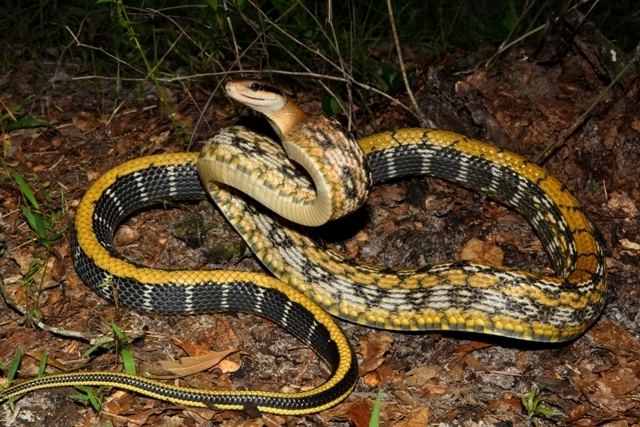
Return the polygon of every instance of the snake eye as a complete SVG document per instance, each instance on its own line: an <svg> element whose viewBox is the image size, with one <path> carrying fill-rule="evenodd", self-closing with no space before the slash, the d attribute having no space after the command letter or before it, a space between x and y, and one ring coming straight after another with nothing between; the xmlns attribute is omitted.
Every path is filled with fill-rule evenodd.
<svg viewBox="0 0 640 427"><path fill-rule="evenodd" d="M257 82L253 82L249 87L251 90L256 92L259 91L271 93L278 95L282 95L284 93L280 89L269 85Z"/></svg>

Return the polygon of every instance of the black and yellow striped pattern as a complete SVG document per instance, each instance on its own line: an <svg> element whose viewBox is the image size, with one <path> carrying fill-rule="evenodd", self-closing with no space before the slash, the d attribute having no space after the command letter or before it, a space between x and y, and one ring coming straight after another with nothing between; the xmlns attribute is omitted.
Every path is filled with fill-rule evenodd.
<svg viewBox="0 0 640 427"><path fill-rule="evenodd" d="M72 384L106 385L123 388L153 397L187 405L208 405L223 409L255 407L264 412L299 414L323 410L348 396L357 378L357 363L349 343L327 312L368 326L400 330L463 330L540 341L562 341L578 336L597 318L604 304L606 289L604 255L593 228L570 193L543 169L512 153L450 132L420 129L405 129L364 138L359 142L367 157L374 184L409 175L432 175L481 192L516 209L531 222L546 248L558 276L544 277L496 266L465 262L435 265L415 271L394 272L357 264L324 247L284 221L266 213L227 187L206 183L213 200L275 278L263 274L232 271L169 271L138 266L117 256L111 244L116 227L129 214L158 201L174 199L197 199L205 197L195 165L198 153L175 153L136 159L112 169L92 185L79 206L76 216L73 256L81 278L103 297L133 308L170 314L236 310L258 313L275 321L315 350L328 364L333 372L326 384L303 393L287 394L259 391L214 391L186 389L136 377L106 372L57 375L28 381L0 392L0 401L18 397L33 390Z"/></svg>

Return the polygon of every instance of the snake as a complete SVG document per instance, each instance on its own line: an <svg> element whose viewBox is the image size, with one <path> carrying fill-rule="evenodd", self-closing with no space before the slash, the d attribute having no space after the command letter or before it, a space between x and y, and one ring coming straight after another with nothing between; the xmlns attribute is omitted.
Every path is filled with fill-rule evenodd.
<svg viewBox="0 0 640 427"><path fill-rule="evenodd" d="M297 415L323 411L348 397L358 379L357 355L333 316L373 328L402 331L462 331L536 341L559 342L577 338L599 317L606 299L607 287L604 251L596 230L567 188L543 168L525 158L491 144L448 131L422 128L395 129L355 140L337 121L322 115L307 115L284 91L258 80L231 80L225 86L228 97L266 116L282 143L239 126L224 128L205 142L202 151L159 154L130 160L109 170L90 186L77 208L72 235L72 253L77 273L97 294L124 307L170 315L240 310L266 317L309 346L330 369L329 378L319 386L293 393L258 390L207 390L173 385L144 377L108 371L80 372L47 375L18 383L0 391L0 402L14 400L32 391L54 387L85 385L116 387L182 405ZM373 185L422 174L440 178L493 198L523 215L535 230L547 252L555 274L544 275L491 264L456 260L415 269L395 270L355 261L330 247L307 230L360 209ZM129 261L115 251L113 239L118 226L132 214L151 205L174 200L198 200L210 198L270 273L224 270L174 270L153 268Z"/></svg>

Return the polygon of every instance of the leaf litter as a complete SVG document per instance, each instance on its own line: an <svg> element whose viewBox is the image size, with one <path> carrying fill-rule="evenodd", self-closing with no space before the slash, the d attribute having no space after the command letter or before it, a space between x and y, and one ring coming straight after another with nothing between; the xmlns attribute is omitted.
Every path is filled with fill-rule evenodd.
<svg viewBox="0 0 640 427"><path fill-rule="evenodd" d="M203 425L211 422L232 425L367 425L377 390L383 390L381 425L407 426L446 423L454 425L525 425L530 421L520 396L537 388L544 403L565 414L560 422L578 426L640 424L640 316L637 311L640 244L640 176L634 172L640 159L639 80L630 75L544 165L576 195L601 233L608 255L610 294L603 316L584 336L564 345L537 345L475 335L446 333L396 334L341 323L361 357L361 380L352 396L332 410L302 418L270 416L247 420L242 413L178 407L120 391L106 391L103 409L98 418L119 425ZM20 305L33 308L44 322L73 330L107 333L111 320L130 330L145 331L131 346L137 363L153 367L161 361L188 360L173 367L190 386L237 389L303 390L321 383L329 374L317 357L285 332L254 316L243 314L171 317L141 314L110 305L96 297L74 274L67 235L51 244L51 253L39 254L19 209L23 202L19 192L7 179L0 181L0 238L5 249L0 264L6 290ZM540 243L520 215L470 192L431 178L418 178L375 188L364 211L353 223L360 228L353 234L338 232L333 244L362 260L392 267L414 267L459 258L489 261L540 272L549 272L549 263ZM155 103L129 97L118 114L108 108L110 87L66 80L41 92L42 116L52 127L7 132L1 135L7 165L23 174L50 208L60 208L64 198L68 214L58 221L68 225L87 185L110 168L129 159L158 152L183 151L186 143ZM532 159L572 123L604 85L585 57L571 52L552 66L526 60L526 51L513 51L496 67L458 76L432 70L423 77L428 93L418 93L437 126L489 140ZM189 268L218 266L200 248L174 236L175 225L195 214L207 220L205 242L230 229L207 203L170 206L151 210L131 218L118 232L118 250L136 261L155 266ZM36 373L41 350L49 353L47 372L59 371L79 361L87 345L28 327L15 312L0 306L0 359L6 367L18 347L25 351L19 372L22 377ZM95 412L68 399L69 389L32 394L16 403L19 412L28 409L46 424L89 425L97 420ZM179 102L182 94L163 87L161 96L184 123L196 123L200 109ZM401 114L389 105L373 124L361 126L359 134L406 125ZM234 123L225 100L221 99L203 114L219 127ZM122 369L116 354L102 351L86 363L89 369ZM228 268L257 270L261 268L239 245ZM33 260L40 258L47 268L27 284L23 279ZM27 425L2 406L0 420ZM13 72L16 80L34 76L36 71L27 69ZM536 425L554 425L560 420L537 417ZM25 85L0 86L0 96ZM204 89L193 98L203 102L208 95Z"/></svg>

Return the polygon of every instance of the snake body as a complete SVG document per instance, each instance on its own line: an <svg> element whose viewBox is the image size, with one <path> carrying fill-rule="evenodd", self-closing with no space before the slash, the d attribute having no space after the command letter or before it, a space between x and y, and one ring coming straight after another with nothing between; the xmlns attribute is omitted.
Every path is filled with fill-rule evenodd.
<svg viewBox="0 0 640 427"><path fill-rule="evenodd" d="M73 256L79 276L100 295L125 307L170 314L238 310L256 313L269 318L311 347L329 366L332 374L323 385L304 392L291 394L262 391L212 391L173 386L147 379L109 372L69 373L36 378L0 391L0 402L43 388L80 384L115 386L180 404L231 409L254 407L265 412L300 414L323 410L346 398L357 380L357 363L353 350L329 313L364 325L392 330L459 330L541 341L561 341L575 338L593 323L602 310L606 292L604 256L593 227L572 195L545 170L519 156L486 143L449 132L424 129L404 129L378 134L358 140L361 152L347 141L335 141L336 124L329 120L309 121L279 92L254 83L240 82L226 90L249 95L243 102L266 114L286 139L298 123L311 123L295 138L315 140L306 154L293 154L304 167L330 157L333 168L320 176L310 171L314 185L298 176L292 163L273 165L283 148L238 126L224 129L207 143L201 153L172 153L134 159L107 172L91 186L77 209L73 239ZM369 185L420 174L438 177L490 196L517 210L530 221L546 248L556 275L547 277L498 266L469 262L455 262L396 272L356 263L308 236L289 220L276 216L241 195L234 186L272 208L282 208L267 192L288 197L282 216L302 216L301 223L316 225L358 208L366 198ZM205 198L208 194L272 275L233 271L151 269L120 258L113 246L113 236L119 224L132 213L161 200ZM330 154L337 143L347 146L345 156ZM230 169L212 180L210 175L226 164ZM332 193L336 181L347 182L345 189ZM332 208L346 202L345 211L336 214ZM248 152L256 158L248 161L239 153ZM247 184L247 180L260 176L257 184Z"/></svg>

